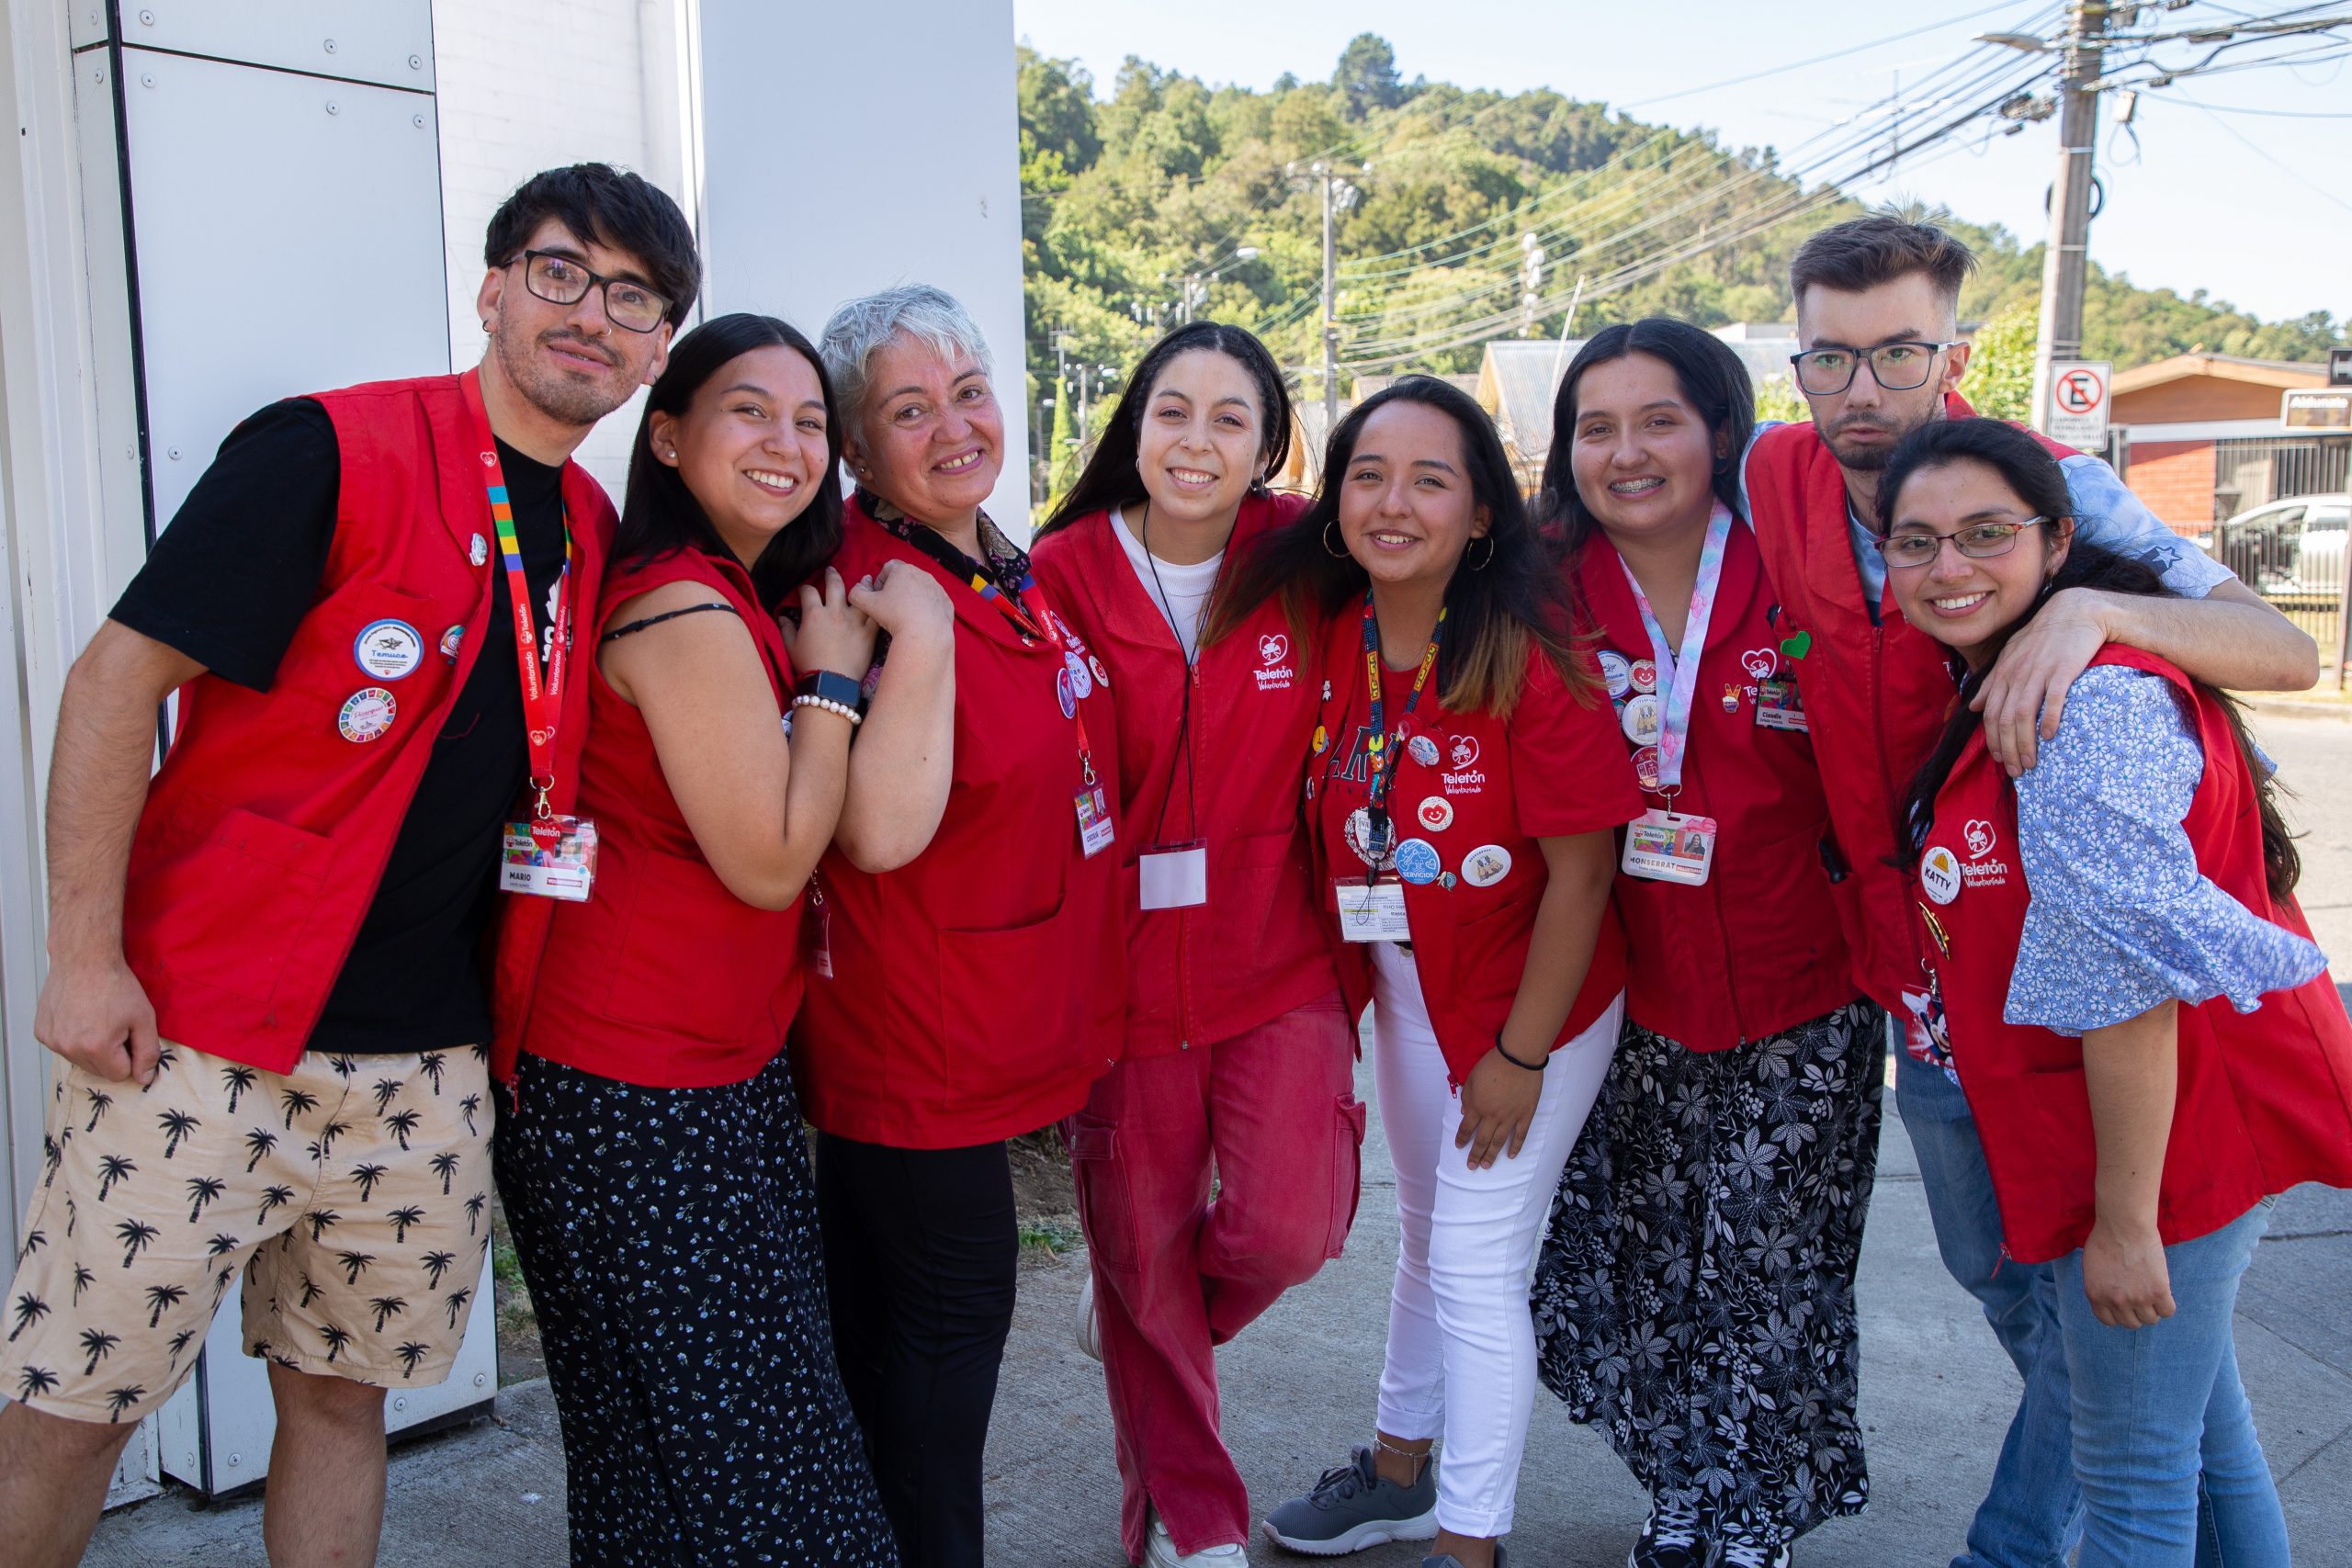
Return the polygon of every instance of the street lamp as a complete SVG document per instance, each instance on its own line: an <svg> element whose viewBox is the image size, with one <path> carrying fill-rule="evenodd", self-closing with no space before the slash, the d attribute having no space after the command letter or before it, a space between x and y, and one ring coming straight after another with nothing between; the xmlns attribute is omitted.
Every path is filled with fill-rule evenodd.
<svg viewBox="0 0 2352 1568"><path fill-rule="evenodd" d="M1183 277L1182 296L1177 308L1180 321L1186 325L1193 321L1196 309L1206 300L1206 284L1235 267L1258 259L1261 253L1258 247L1246 245L1238 248L1230 259L1216 267L1189 273Z"/></svg>
<svg viewBox="0 0 2352 1568"><path fill-rule="evenodd" d="M2050 52L2056 47L2049 41L2034 35L2011 31L1996 31L1977 34L1973 41L2006 47L2030 53Z"/></svg>

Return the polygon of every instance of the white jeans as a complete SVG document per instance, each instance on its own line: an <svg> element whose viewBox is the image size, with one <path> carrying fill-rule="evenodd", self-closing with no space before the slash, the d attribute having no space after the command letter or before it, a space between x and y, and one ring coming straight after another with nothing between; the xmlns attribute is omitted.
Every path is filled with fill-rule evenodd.
<svg viewBox="0 0 2352 1568"><path fill-rule="evenodd" d="M1475 1172L1454 1141L1462 1115L1409 954L1385 942L1374 945L1375 1075L1379 1107L1395 1168L1402 1245L1394 1286L1378 1410L1379 1429L1401 1439L1442 1438L1437 1517L1441 1528L1472 1538L1500 1537L1512 1526L1517 1479L1538 1377L1527 1277L1565 1164L1602 1086L1618 1042L1623 998L1551 1058L1529 1134L1520 1155Z"/></svg>

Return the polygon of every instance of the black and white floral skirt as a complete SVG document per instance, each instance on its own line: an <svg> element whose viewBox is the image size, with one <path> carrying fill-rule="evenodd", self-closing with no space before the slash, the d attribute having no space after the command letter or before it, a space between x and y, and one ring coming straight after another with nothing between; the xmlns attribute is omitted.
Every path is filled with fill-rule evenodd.
<svg viewBox="0 0 2352 1568"><path fill-rule="evenodd" d="M1563 1177L1532 1292L1541 1375L1580 1422L1596 1425L1653 1495L1694 1508L1710 1532L1781 1542L1864 1506L1869 1483L1856 1414L1857 1327L1853 1284L1875 1166L1887 1043L1884 1012L1860 1000L1770 1038L1716 1053L1696 1053L1627 1021L1604 1092Z"/></svg>

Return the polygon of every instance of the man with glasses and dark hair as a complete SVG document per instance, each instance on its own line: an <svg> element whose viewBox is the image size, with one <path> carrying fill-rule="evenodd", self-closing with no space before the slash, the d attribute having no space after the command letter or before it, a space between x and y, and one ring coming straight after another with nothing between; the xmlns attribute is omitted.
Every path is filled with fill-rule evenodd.
<svg viewBox="0 0 2352 1568"><path fill-rule="evenodd" d="M1791 265L1801 348L1792 364L1814 421L1763 429L1748 448L1744 475L1753 527L1778 598L1779 673L1795 678L1828 795L1835 842L1824 853L1854 896L1843 901L1859 983L1906 1029L1897 1083L1898 1111L1916 1149L1941 1256L1953 1277L1977 1299L2028 1387L1956 1568L2063 1568L2080 1530L2081 1502L2071 1462L2069 1389L2056 1328L2051 1268L2007 1260L1982 1146L1944 1045L1928 1031L1909 867L1897 864L1894 804L1932 749L1955 687L1941 649L1894 614L1881 614L1887 568L1879 547L1878 477L1899 439L1928 422L1972 412L1956 392L1970 354L1956 324L1959 292L1975 260L1962 242L1936 228L1879 215L1835 225L1807 240ZM2077 588L2058 594L2001 653L1981 699L1987 743L2014 777L2033 767L2037 741L2055 735L2068 688L2109 641L2153 651L2215 686L2302 690L2318 675L2315 645L2228 572L2155 520L2100 459L2045 441L2063 463L2079 537L2149 561L2184 598L2143 599ZM1974 539L1974 553L1997 554L2015 540Z"/></svg>
<svg viewBox="0 0 2352 1568"><path fill-rule="evenodd" d="M458 1352L489 1242L490 1043L530 990L546 927L546 898L498 896L505 840L556 844L581 827L569 811L586 718L586 682L569 671L574 622L595 604L615 512L571 455L600 419L656 377L701 279L692 231L671 199L636 175L589 164L537 175L492 220L477 307L489 344L476 369L322 392L270 405L233 430L66 680L47 803L50 966L34 1032L60 1056L0 1367L0 1504L9 1562L72 1564L86 1544L124 1438L186 1379L219 1303L243 1270L243 1348L266 1361L278 1418L263 1530L273 1562L373 1562L385 1495L384 1390L442 1379ZM177 734L151 784L156 706L177 692ZM527 863L503 879L532 892Z"/></svg>

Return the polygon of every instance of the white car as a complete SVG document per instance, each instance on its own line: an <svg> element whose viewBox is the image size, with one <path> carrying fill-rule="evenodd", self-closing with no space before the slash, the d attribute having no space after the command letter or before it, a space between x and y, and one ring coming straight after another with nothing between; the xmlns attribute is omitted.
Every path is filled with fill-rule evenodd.
<svg viewBox="0 0 2352 1568"><path fill-rule="evenodd" d="M2352 495L2336 492L2293 496L2247 510L2222 523L2199 541L2247 584L2268 595L2339 594L2346 580L2347 537L2352 537Z"/></svg>

